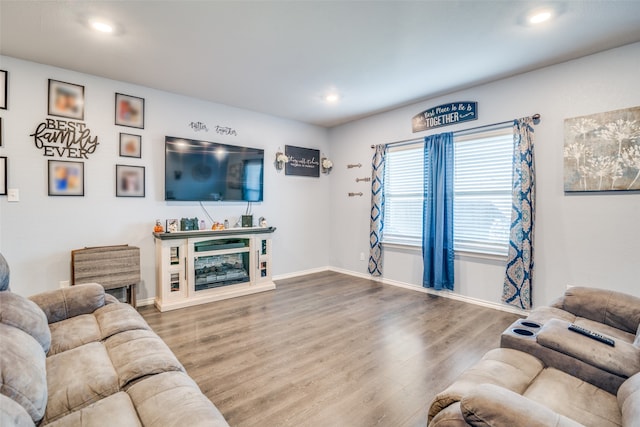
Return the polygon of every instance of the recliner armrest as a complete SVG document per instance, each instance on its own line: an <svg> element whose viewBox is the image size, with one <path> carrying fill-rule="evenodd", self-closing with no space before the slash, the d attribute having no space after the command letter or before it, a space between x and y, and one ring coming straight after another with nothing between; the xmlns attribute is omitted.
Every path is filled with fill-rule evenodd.
<svg viewBox="0 0 640 427"><path fill-rule="evenodd" d="M640 323L640 298L630 295L614 291L594 288L578 287L572 287L566 291L563 297L553 303L553 307L559 308L581 317L608 325L632 334L636 334Z"/></svg>
<svg viewBox="0 0 640 427"><path fill-rule="evenodd" d="M84 314L88 314L92 313L99 308L105 306L105 292L103 287L98 284L83 284L38 294L28 297L44 311L50 324L73 317Z"/></svg>
<svg viewBox="0 0 640 427"><path fill-rule="evenodd" d="M568 355L600 369L624 378L628 378L640 371L640 349L629 343L617 339L614 348L603 343L569 330L569 322L553 318L544 324L537 336L537 343L543 346Z"/></svg>
<svg viewBox="0 0 640 427"><path fill-rule="evenodd" d="M577 422L557 413L549 408L507 389L490 384L483 384L471 390L461 401L460 405L465 421L473 426L512 427L517 426L540 427L554 426L559 427L583 427L583 425Z"/></svg>

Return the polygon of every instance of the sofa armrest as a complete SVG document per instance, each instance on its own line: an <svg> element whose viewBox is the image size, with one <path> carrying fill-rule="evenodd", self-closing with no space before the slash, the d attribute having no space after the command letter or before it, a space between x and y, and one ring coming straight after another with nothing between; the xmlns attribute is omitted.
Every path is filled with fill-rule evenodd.
<svg viewBox="0 0 640 427"><path fill-rule="evenodd" d="M640 298L626 294L609 290L581 287L572 287L565 292L564 296L553 304L554 307L559 308L581 317L608 325L632 334L636 334L640 323Z"/></svg>
<svg viewBox="0 0 640 427"><path fill-rule="evenodd" d="M624 378L628 378L640 371L640 349L629 343L619 340L615 340L615 348L600 342L569 330L569 322L557 319L550 319L541 329L537 336L537 343L543 346L568 355L600 369Z"/></svg>
<svg viewBox="0 0 640 427"><path fill-rule="evenodd" d="M473 426L512 427L519 425L531 427L544 427L548 426L565 427L584 427L579 423L559 414L547 407L507 389L490 384L482 384L469 392L460 402L461 410L466 422Z"/></svg>
<svg viewBox="0 0 640 427"><path fill-rule="evenodd" d="M38 305L45 313L50 324L73 317L84 314L88 314L92 313L99 308L105 306L105 292L103 287L98 284L84 284L42 293L31 296L30 299Z"/></svg>

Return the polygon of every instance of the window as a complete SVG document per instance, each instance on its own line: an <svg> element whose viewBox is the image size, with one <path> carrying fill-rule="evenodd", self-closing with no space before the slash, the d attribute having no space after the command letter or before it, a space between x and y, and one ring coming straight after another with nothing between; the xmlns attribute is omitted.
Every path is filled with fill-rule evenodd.
<svg viewBox="0 0 640 427"><path fill-rule="evenodd" d="M513 138L512 131L510 127L492 131L454 137L454 250L459 251L506 255L508 247L511 200L511 185ZM409 145L389 147L385 165L385 220L383 236L383 243L422 245L423 143Z"/></svg>

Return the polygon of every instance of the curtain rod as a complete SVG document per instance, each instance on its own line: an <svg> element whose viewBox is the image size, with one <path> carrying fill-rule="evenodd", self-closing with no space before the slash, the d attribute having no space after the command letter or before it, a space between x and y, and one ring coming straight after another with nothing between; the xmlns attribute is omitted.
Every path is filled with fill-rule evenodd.
<svg viewBox="0 0 640 427"><path fill-rule="evenodd" d="M490 127L509 124L509 123L513 123L513 119L508 121L501 122L485 125L483 125L453 132L454 135L457 134L477 130L485 128ZM424 137L420 138L415 138L383 144L388 146L391 145L401 144L405 144L423 141ZM536 125L541 118L541 114L537 113L531 116L531 117ZM372 149L377 146L372 144L371 147Z"/></svg>

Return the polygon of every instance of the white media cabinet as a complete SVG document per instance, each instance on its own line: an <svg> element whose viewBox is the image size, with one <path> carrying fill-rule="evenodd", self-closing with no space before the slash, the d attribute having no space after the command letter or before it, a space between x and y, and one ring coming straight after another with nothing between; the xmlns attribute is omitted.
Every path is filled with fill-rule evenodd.
<svg viewBox="0 0 640 427"><path fill-rule="evenodd" d="M154 233L156 253L156 292L155 305L161 312L275 289L275 285L271 277L271 235L276 228L251 227L253 228L238 228L215 231L190 231L167 233Z"/></svg>

